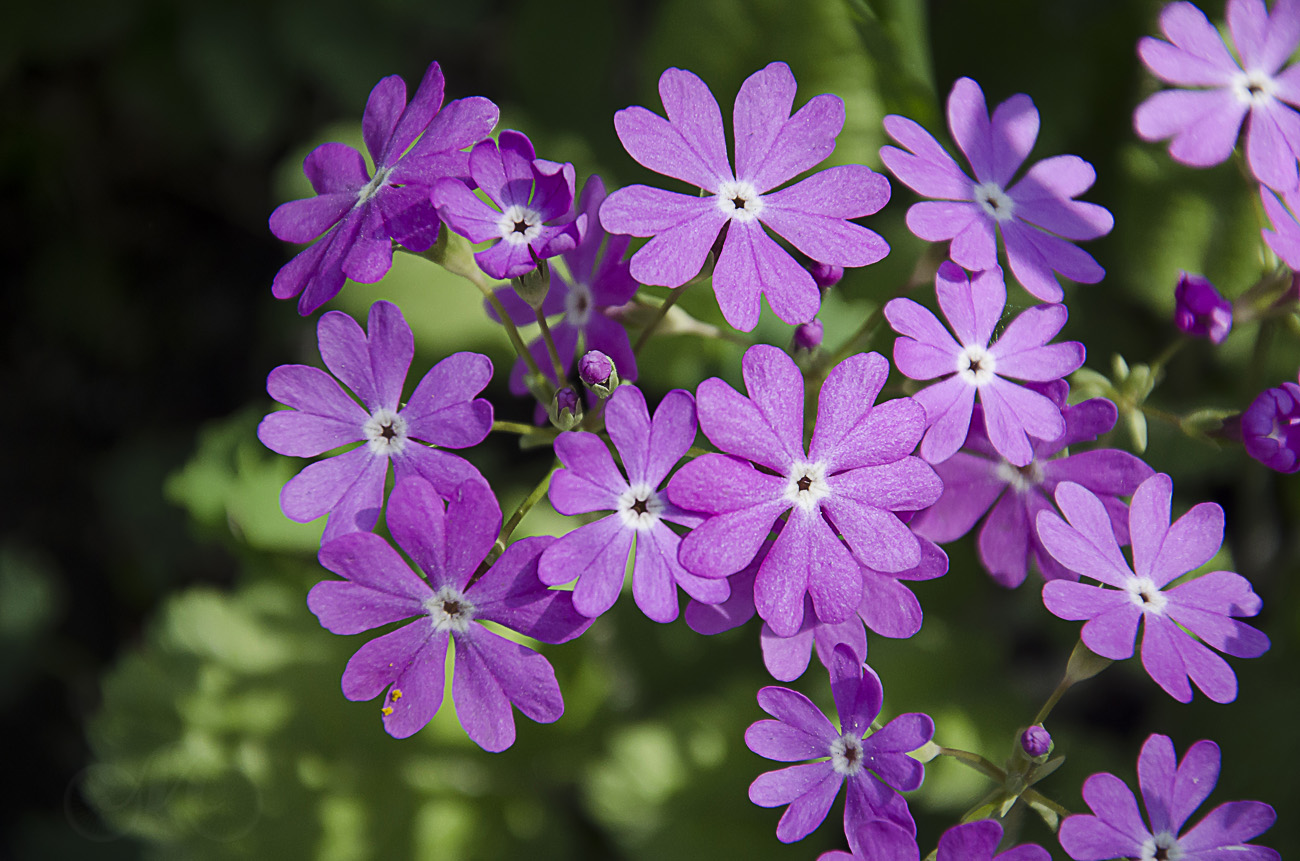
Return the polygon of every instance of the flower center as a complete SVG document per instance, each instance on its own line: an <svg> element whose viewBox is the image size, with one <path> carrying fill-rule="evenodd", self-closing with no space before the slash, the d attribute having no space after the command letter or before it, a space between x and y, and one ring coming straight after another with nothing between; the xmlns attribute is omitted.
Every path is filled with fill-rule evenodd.
<svg viewBox="0 0 1300 861"><path fill-rule="evenodd" d="M620 495L617 502L617 511L624 526L641 531L649 530L659 522L660 514L664 508L664 502L654 488L643 482L631 486Z"/></svg>
<svg viewBox="0 0 1300 861"><path fill-rule="evenodd" d="M449 631L453 633L465 633L475 616L476 607L466 599L461 591L451 586L444 586L433 595L425 600L423 605L435 632Z"/></svg>
<svg viewBox="0 0 1300 861"><path fill-rule="evenodd" d="M969 384L977 387L986 384L995 377L996 362L995 358L985 347L973 344L963 348L962 352L958 354L956 362L956 372Z"/></svg>
<svg viewBox="0 0 1300 861"><path fill-rule="evenodd" d="M514 204L507 208L498 220L497 227L502 239L511 244L526 244L536 238L541 233L543 221L539 213L520 204Z"/></svg>
<svg viewBox="0 0 1300 861"><path fill-rule="evenodd" d="M362 188L358 194L358 203L364 203L375 194L384 186L391 171L391 168L387 168L378 170L373 178Z"/></svg>
<svg viewBox="0 0 1300 861"><path fill-rule="evenodd" d="M999 184L990 181L974 185L972 191L973 199L991 218L1000 223L1011 220L1015 209L1015 204Z"/></svg>
<svg viewBox="0 0 1300 861"><path fill-rule="evenodd" d="M725 181L719 187L716 199L717 207L729 218L748 223L758 218L764 206L761 198L753 184L747 181Z"/></svg>
<svg viewBox="0 0 1300 861"><path fill-rule="evenodd" d="M580 282L575 282L571 287L565 299L566 317L572 323L580 328L584 328L591 314L594 302L591 290L587 284Z"/></svg>
<svg viewBox="0 0 1300 861"><path fill-rule="evenodd" d="M406 420L395 412L386 408L382 408L371 415L363 426L363 433L368 442L368 446L372 454L389 456L401 452L406 444L408 429Z"/></svg>
<svg viewBox="0 0 1300 861"><path fill-rule="evenodd" d="M1231 85L1232 91L1240 103L1253 107L1262 106L1271 102L1276 88L1276 84L1272 77L1262 71L1256 70L1247 72L1243 71L1236 75Z"/></svg>
<svg viewBox="0 0 1300 861"><path fill-rule="evenodd" d="M1004 460L995 468L995 477L1012 487L1015 492L1021 494L1042 483L1043 479L1042 468L1036 460L1022 467L1018 467Z"/></svg>
<svg viewBox="0 0 1300 861"><path fill-rule="evenodd" d="M1185 851L1179 846L1176 836L1168 831L1164 831L1159 834L1147 838L1143 843L1140 861L1177 861L1183 857Z"/></svg>
<svg viewBox="0 0 1300 861"><path fill-rule="evenodd" d="M830 489L825 477L826 468L823 462L811 463L795 463L788 477L788 482L784 492L784 499L804 511L812 511L821 499L829 495Z"/></svg>
<svg viewBox="0 0 1300 861"><path fill-rule="evenodd" d="M1134 577L1126 584L1126 588L1130 595L1130 600L1145 612L1151 612L1155 614L1162 614L1167 603L1167 598L1154 583L1153 581L1146 577Z"/></svg>
<svg viewBox="0 0 1300 861"><path fill-rule="evenodd" d="M831 764L834 771L843 776L853 776L863 768L866 758L863 748L863 739L852 734L846 734L831 743L829 750Z"/></svg>

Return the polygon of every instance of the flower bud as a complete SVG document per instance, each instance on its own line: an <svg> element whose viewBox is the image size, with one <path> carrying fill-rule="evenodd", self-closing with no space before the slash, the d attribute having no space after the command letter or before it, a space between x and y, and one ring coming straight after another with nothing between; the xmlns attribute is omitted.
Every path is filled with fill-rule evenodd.
<svg viewBox="0 0 1300 861"><path fill-rule="evenodd" d="M793 347L796 353L810 353L815 350L821 345L823 338L823 326L820 320L814 318L813 320L796 326L793 336Z"/></svg>
<svg viewBox="0 0 1300 861"><path fill-rule="evenodd" d="M1174 319L1179 329L1191 336L1207 338L1216 344L1221 343L1230 332L1233 320L1232 304L1220 294L1210 281L1201 276L1182 272L1175 290L1175 306Z"/></svg>
<svg viewBox="0 0 1300 861"><path fill-rule="evenodd" d="M612 360L605 354L596 350L591 350L581 357L578 364L579 374L582 382L598 396L603 399L609 397L619 384L619 379L616 368Z"/></svg>
<svg viewBox="0 0 1300 861"><path fill-rule="evenodd" d="M540 309L549 291L550 283L549 268L545 260L537 259L535 253L533 256L537 266L532 270L519 277L512 278L510 283L517 295L526 303L535 310Z"/></svg>
<svg viewBox="0 0 1300 861"><path fill-rule="evenodd" d="M1053 743L1051 736L1042 725L1035 725L1026 729L1020 736L1020 743L1025 754L1031 758L1043 757L1050 753Z"/></svg>
<svg viewBox="0 0 1300 861"><path fill-rule="evenodd" d="M817 262L809 269L815 282L819 288L828 288L834 286L842 279L844 272L842 267Z"/></svg>
<svg viewBox="0 0 1300 861"><path fill-rule="evenodd" d="M579 425L583 418L583 409L581 400L574 388L569 385L557 391L548 409L548 413L551 423L561 431L568 431Z"/></svg>

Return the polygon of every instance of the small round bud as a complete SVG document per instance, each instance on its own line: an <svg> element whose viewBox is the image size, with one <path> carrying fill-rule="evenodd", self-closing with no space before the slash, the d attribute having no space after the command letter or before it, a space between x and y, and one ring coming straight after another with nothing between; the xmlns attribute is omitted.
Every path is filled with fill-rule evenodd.
<svg viewBox="0 0 1300 861"><path fill-rule="evenodd" d="M813 279L819 288L828 288L834 286L842 279L844 272L842 267L816 262L810 269Z"/></svg>
<svg viewBox="0 0 1300 861"><path fill-rule="evenodd" d="M1216 344L1221 343L1230 332L1233 320L1232 303L1222 296L1210 281L1201 276L1182 272L1175 290L1175 322L1179 329L1191 336L1207 338Z"/></svg>
<svg viewBox="0 0 1300 861"><path fill-rule="evenodd" d="M1027 756L1034 758L1046 756L1051 751L1053 744L1050 734L1042 725L1036 725L1028 728L1021 734L1020 741L1021 746Z"/></svg>
<svg viewBox="0 0 1300 861"><path fill-rule="evenodd" d="M578 364L580 378L585 385L601 398L607 398L619 384L619 380L616 368L612 360L605 354L596 350L591 350L581 357Z"/></svg>
<svg viewBox="0 0 1300 861"><path fill-rule="evenodd" d="M549 268L545 260L539 260L534 256L537 266L532 270L519 277L512 278L510 283L517 295L526 303L535 310L540 309L549 291L550 283Z"/></svg>
<svg viewBox="0 0 1300 861"><path fill-rule="evenodd" d="M793 336L793 347L796 352L812 352L820 346L823 340L823 326L820 320L814 318L813 320L796 326Z"/></svg>
<svg viewBox="0 0 1300 861"><path fill-rule="evenodd" d="M562 431L568 431L580 424L583 418L583 409L580 397L573 387L567 386L557 391L548 409L549 417L553 425Z"/></svg>

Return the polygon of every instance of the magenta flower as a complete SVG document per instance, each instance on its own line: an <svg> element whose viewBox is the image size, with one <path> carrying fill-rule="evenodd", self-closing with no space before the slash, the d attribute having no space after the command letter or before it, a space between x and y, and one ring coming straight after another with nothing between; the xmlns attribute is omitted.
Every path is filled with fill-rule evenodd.
<svg viewBox="0 0 1300 861"><path fill-rule="evenodd" d="M1284 473L1293 473L1300 470L1300 385L1285 381L1281 386L1264 390L1241 416L1242 440L1247 454L1271 469Z"/></svg>
<svg viewBox="0 0 1300 861"><path fill-rule="evenodd" d="M717 377L702 382L697 393L699 420L705 435L726 454L706 454L685 465L670 481L667 495L677 506L709 516L683 539L679 558L688 571L704 577L725 577L740 571L754 559L780 515L789 514L756 576L754 594L757 611L778 636L793 636L802 626L805 595L810 595L819 620L832 623L846 622L862 603L862 565L886 574L908 570L921 562L921 543L893 512L919 510L938 500L942 487L931 466L911 454L923 432L924 410L909 397L874 405L888 374L888 362L877 353L853 355L833 369L822 386L816 426L806 455L803 439L804 380L791 358L778 348L760 344L748 348L741 363L749 398L741 395Z"/></svg>
<svg viewBox="0 0 1300 861"><path fill-rule="evenodd" d="M1071 199L1087 190L1096 179L1092 165L1074 155L1058 156L1035 163L1015 184L1010 183L1037 139L1039 115L1028 95L1018 94L999 105L990 119L982 91L975 81L963 77L954 84L947 104L948 122L953 136L976 176L972 181L934 138L913 120L892 114L884 119L885 130L908 151L889 146L881 148L881 158L894 175L917 193L936 200L917 203L908 210L907 223L913 233L926 241L951 241L950 258L967 270L980 271L997 267L997 233L1001 233L1009 266L1017 281L1038 299L1059 303L1064 295L1054 272L1081 283L1096 283L1104 277L1104 269L1071 241L1093 239L1107 234L1113 226L1113 216L1101 206Z"/></svg>
<svg viewBox="0 0 1300 861"><path fill-rule="evenodd" d="M857 826L854 836L848 843L857 849L851 851L833 850L819 855L817 861L918 861L920 854L916 836L906 828L884 819L873 819Z"/></svg>
<svg viewBox="0 0 1300 861"><path fill-rule="evenodd" d="M418 253L427 250L436 239L440 221L428 199L429 186L442 176L468 177L468 156L460 150L485 138L497 123L498 108L484 97L470 97L442 105L444 80L438 63L432 63L408 106L404 81L396 75L381 80L371 92L363 117L363 136L376 170L372 178L361 155L350 146L330 142L314 149L304 161L304 170L318 196L282 204L270 216L270 230L281 240L305 244L329 233L283 266L273 281L273 295L281 300L299 296L299 314L308 315L339 293L346 277L365 284L379 281L391 266L393 240Z"/></svg>
<svg viewBox="0 0 1300 861"><path fill-rule="evenodd" d="M1175 290L1175 323L1181 331L1194 337L1204 337L1216 344L1223 343L1232 328L1232 303L1222 296L1210 281L1202 276L1182 272Z"/></svg>
<svg viewBox="0 0 1300 861"><path fill-rule="evenodd" d="M1263 0L1227 0L1226 17L1235 58L1219 32L1200 9L1187 2L1170 3L1161 11L1160 26L1168 41L1147 37L1139 41L1138 54L1151 72L1167 84L1197 89L1169 89L1150 96L1134 112L1134 129L1147 142L1172 138L1168 151L1175 160L1193 167L1208 167L1225 161L1234 149L1243 121L1248 120L1245 145L1247 162L1253 175L1261 182L1282 192L1297 188L1297 156L1300 152L1300 115L1290 106L1300 106L1300 73L1295 65L1279 72L1300 42L1300 5L1293 0L1277 0L1270 15Z"/></svg>
<svg viewBox="0 0 1300 861"><path fill-rule="evenodd" d="M760 720L746 729L745 740L750 750L766 758L782 762L817 760L762 774L750 785L749 799L761 807L788 806L777 825L776 836L783 843L798 841L814 831L824 820L842 785L848 784L843 827L854 851L860 825L881 818L915 835L915 823L900 792L919 789L924 777L923 764L907 755L933 738L933 719L919 712L898 716L873 733L870 727L882 710L883 689L876 673L861 663L846 646L838 646L832 662L831 685L840 724L838 730L804 694L782 687L766 686L757 695L759 706L776 720Z"/></svg>
<svg viewBox="0 0 1300 861"><path fill-rule="evenodd" d="M945 260L938 270L935 283L941 310L957 336L956 341L930 310L909 299L896 297L885 306L885 316L901 337L895 341L894 360L901 373L915 380L943 379L912 396L925 408L927 430L919 453L930 463L944 462L961 447L969 431L973 406L978 394L983 410L988 435L997 451L1016 466L1026 466L1034 458L1030 436L1053 441L1065 431L1060 408L1041 393L1009 382L1008 378L1044 383L1058 380L1081 367L1086 354L1081 342L1048 343L1066 323L1067 311L1063 305L1036 306L1023 312L1008 325L996 341L990 342L1006 305L1006 292L1000 269L980 271L972 282L961 268Z"/></svg>
<svg viewBox="0 0 1300 861"><path fill-rule="evenodd" d="M574 219L585 215L586 227L581 240L575 247L561 254L568 276L557 267L551 269L552 282L541 309L548 318L560 314L564 316L550 328L566 373L579 350L599 350L611 358L621 380L630 382L637 378L637 366L628 335L622 324L605 313L607 309L622 306L631 300L639 286L629 273L629 262L622 259L631 238L607 234L599 218L599 210L606 197L603 181L594 174L585 183L580 197L570 214ZM536 323L535 311L510 288L502 288L496 291L512 321L520 326ZM513 367L510 379L510 391L517 395L527 394L526 364L519 358ZM541 368L552 378L551 363L544 342L539 336L528 347ZM488 312L493 319L498 319L495 311L489 305Z"/></svg>
<svg viewBox="0 0 1300 861"><path fill-rule="evenodd" d="M1231 617L1254 617L1263 606L1247 580L1234 572L1214 571L1165 590L1170 581L1201 566L1217 553L1223 541L1223 510L1214 503L1201 503L1170 525L1171 479L1159 473L1143 482L1133 495L1129 520L1133 565L1124 560L1104 506L1092 492L1070 481L1057 486L1055 499L1066 520L1049 511L1037 514L1038 533L1046 549L1062 565L1112 588L1062 580L1049 581L1043 588L1043 601L1049 611L1065 620L1088 620L1080 634L1085 645L1100 656L1117 661L1132 656L1139 622L1145 620L1141 663L1155 682L1178 701L1189 702L1193 696L1190 681L1215 702L1231 702L1237 695L1236 677L1229 665L1210 648L1241 658L1258 657L1271 646L1265 634Z"/></svg>
<svg viewBox="0 0 1300 861"><path fill-rule="evenodd" d="M1192 814L1204 802L1217 783L1221 760L1220 749L1213 741L1201 740L1192 745L1179 763L1171 738L1154 733L1145 741L1138 760L1138 780L1149 825L1143 821L1134 792L1113 773L1092 774L1083 785L1083 798L1093 813L1068 816L1061 824L1058 836L1062 846L1074 861L1101 861L1118 858L1160 858L1187 861L1218 861L1229 858L1245 861L1280 861L1280 852L1245 842L1269 829L1277 818L1271 805L1255 801L1228 802L1218 806L1184 834L1183 827Z"/></svg>
<svg viewBox="0 0 1300 861"><path fill-rule="evenodd" d="M642 393L633 386L622 386L607 400L606 426L628 474L626 479L616 467L604 442L597 435L578 431L561 434L555 441L555 453L565 467L553 475L548 493L555 509L566 516L611 509L613 513L562 536L543 553L539 569L541 581L552 586L577 580L573 595L574 608L587 617L598 617L614 604L623 585L628 557L635 543L632 592L637 605L653 621L668 622L678 617L677 585L701 602L716 603L727 599L728 587L725 579L706 579L690 573L678 562L679 537L664 521L694 527L703 517L683 510L666 499L659 487L694 442L696 431L694 401L689 393L676 389L665 396L651 419Z"/></svg>
<svg viewBox="0 0 1300 861"><path fill-rule="evenodd" d="M652 238L631 259L631 275L640 283L678 288L699 273L722 229L727 233L713 273L713 288L724 317L732 327L749 332L758 323L761 293L779 318L793 324L810 321L820 308L820 294L813 276L767 234L765 225L815 261L841 267L864 266L884 258L889 246L874 232L847 220L877 212L889 200L888 180L863 165L831 167L779 191L771 190L828 158L844 122L844 102L830 93L816 96L791 117L797 82L786 63L774 62L747 78L734 101L735 172L729 163L721 113L708 87L694 73L670 67L661 75L658 86L668 119L636 105L615 113L616 132L627 151L642 166L701 188L707 195L677 193L637 184L614 192L602 207L601 218L610 232Z"/></svg>
<svg viewBox="0 0 1300 861"><path fill-rule="evenodd" d="M386 522L397 544L426 575L417 575L385 540L371 533L351 533L321 546L320 563L346 580L320 582L308 594L308 605L324 627L337 634L354 634L413 617L412 622L364 644L349 661L341 679L344 696L353 701L370 700L386 691L381 712L387 733L405 739L426 725L441 707L449 643L456 642L452 687L457 716L470 738L486 750L497 752L508 748L516 738L511 705L536 722L550 723L562 716L563 702L553 669L544 656L481 625L486 620L546 643L562 643L579 635L590 622L572 610L570 593L546 589L536 577L537 559L553 538L524 538L510 545L483 575L470 581L497 539L502 514L490 489L482 482L467 482L449 496L446 508L433 486L418 477L399 481L392 494Z"/></svg>
<svg viewBox="0 0 1300 861"><path fill-rule="evenodd" d="M1118 411L1112 402L1098 397L1069 407L1064 404L1068 386L1062 381L1043 389L1061 407L1066 432L1053 441L1033 440L1034 458L1024 467L1015 467L994 449L985 432L982 410L976 408L964 449L935 467L945 487L940 500L914 517L909 525L917 535L944 544L960 539L987 513L976 542L981 563L999 585L1013 589L1025 580L1031 560L1045 579L1078 579L1076 574L1057 563L1044 548L1035 525L1038 512L1055 510L1051 497L1058 484L1066 480L1080 484L1098 496L1108 512L1118 542L1128 544L1128 508L1120 498L1130 496L1154 471L1136 456L1120 450L1104 449L1061 455L1069 447L1107 433L1117 421Z"/></svg>
<svg viewBox="0 0 1300 861"><path fill-rule="evenodd" d="M536 158L531 140L518 131L502 131L496 141L486 139L475 145L469 156L468 167L472 182L490 198L495 208L478 197L467 182L454 178L439 179L433 186L429 197L448 227L474 243L494 241L490 247L474 254L481 269L494 279L516 278L536 269L538 261L575 248L585 230L587 215L570 213L575 191L574 166Z"/></svg>
<svg viewBox="0 0 1300 861"><path fill-rule="evenodd" d="M1050 853L1036 844L1021 844L1003 852L995 854L1003 836L1003 828L997 820L985 819L962 824L949 828L941 835L937 850L937 861L1050 861Z"/></svg>
<svg viewBox="0 0 1300 861"><path fill-rule="evenodd" d="M287 518L304 523L329 514L322 540L327 541L347 533L373 529L383 504L385 482L391 461L398 480L413 475L423 476L445 497L467 480L486 483L477 470L463 458L420 443L447 448L466 448L481 442L490 430L494 414L488 400L473 397L485 387L493 372L489 358L467 351L444 358L422 378L405 407L400 406L401 393L414 350L412 332L396 305L380 300L369 309L368 335L346 314L332 310L321 317L318 324L319 348L327 369L361 399L361 404L350 398L329 373L307 365L283 365L268 375L267 393L292 409L272 412L259 424L258 437L268 448L286 456L311 457L357 441L364 445L308 466L286 484L281 493L281 507Z"/></svg>

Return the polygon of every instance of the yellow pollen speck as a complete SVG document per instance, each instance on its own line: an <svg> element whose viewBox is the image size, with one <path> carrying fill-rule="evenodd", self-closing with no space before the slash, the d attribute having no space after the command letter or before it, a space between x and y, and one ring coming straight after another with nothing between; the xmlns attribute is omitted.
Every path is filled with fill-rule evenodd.
<svg viewBox="0 0 1300 861"><path fill-rule="evenodd" d="M403 695L402 691L395 688L391 690L391 699L395 702L401 699Z"/></svg>
<svg viewBox="0 0 1300 861"><path fill-rule="evenodd" d="M391 715L394 710L390 707L386 706L381 709L382 713L385 717Z"/></svg>

